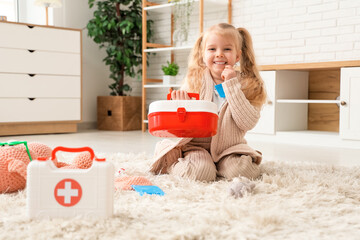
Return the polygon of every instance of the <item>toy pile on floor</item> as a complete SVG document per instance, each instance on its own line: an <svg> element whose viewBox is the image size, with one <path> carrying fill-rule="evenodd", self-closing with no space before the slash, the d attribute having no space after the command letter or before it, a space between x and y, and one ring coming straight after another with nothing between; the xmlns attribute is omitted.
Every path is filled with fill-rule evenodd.
<svg viewBox="0 0 360 240"><path fill-rule="evenodd" d="M125 169L121 168L118 176L114 179L115 170L112 163L96 157L94 152L90 147L77 148L57 147L53 149L43 143L35 142L28 143L25 141L11 141L0 143L0 193L12 193L27 188L27 210L30 218L56 217L72 217L78 214L87 216L108 217L113 214L113 199L114 190L134 190L142 196L146 194L163 196L165 194L159 187L155 186L146 178L142 176L130 176L124 173ZM238 178L234 181L230 188L230 194L236 198L245 196L247 194L252 192L255 186L250 180ZM76 154L75 158L69 163L58 161L56 154L59 151L71 152Z"/></svg>
<svg viewBox="0 0 360 240"><path fill-rule="evenodd" d="M8 142L0 143L0 193L11 193L25 188L27 176L27 165L34 159L50 159L53 150L48 146L42 143L36 142L27 143L26 141L10 141ZM54 164L57 168L70 169L87 169L92 166L93 160L89 152L78 153L71 163L60 162L56 158L52 160ZM154 185L147 179L141 176L128 176L121 174L122 175L115 179L115 189L122 190L134 190L133 185L148 186Z"/></svg>
<svg viewBox="0 0 360 240"><path fill-rule="evenodd" d="M31 160L40 158L47 159L51 158L52 149L48 146L42 143L36 142L27 143L26 141L7 141L9 142L0 143L0 193L11 193L25 188L27 175L27 167ZM141 176L128 176L123 173L125 169L119 169L120 176L115 179L115 190L136 190L140 188L132 186L150 186L154 185L147 179ZM75 157L71 164L63 162L59 162L56 158L52 161L56 167L66 169L87 169L91 167L93 162L89 152L82 152ZM247 193L251 193L254 187L253 183L252 183L246 179L235 178L230 188L230 194L236 197L242 197ZM142 195L144 192L162 195L164 194L155 186L146 190L142 189L138 192Z"/></svg>

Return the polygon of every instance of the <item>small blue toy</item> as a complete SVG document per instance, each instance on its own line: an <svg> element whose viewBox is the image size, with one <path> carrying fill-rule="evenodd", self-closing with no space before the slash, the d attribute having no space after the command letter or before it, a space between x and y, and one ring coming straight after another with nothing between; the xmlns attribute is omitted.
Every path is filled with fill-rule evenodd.
<svg viewBox="0 0 360 240"><path fill-rule="evenodd" d="M162 196L165 194L159 187L151 185L147 186L139 185L131 185L132 188L140 194L140 196L143 196L145 193L150 195L154 194Z"/></svg>
<svg viewBox="0 0 360 240"><path fill-rule="evenodd" d="M222 84L217 84L219 85L215 85L215 89L216 89L218 93L221 98L225 98L225 95Z"/></svg>

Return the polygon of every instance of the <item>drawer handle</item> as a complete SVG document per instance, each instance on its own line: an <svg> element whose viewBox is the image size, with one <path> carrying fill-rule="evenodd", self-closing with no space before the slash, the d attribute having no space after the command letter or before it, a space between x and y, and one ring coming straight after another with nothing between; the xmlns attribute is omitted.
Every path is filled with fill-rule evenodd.
<svg viewBox="0 0 360 240"><path fill-rule="evenodd" d="M31 25L27 25L27 27L31 29L35 27Z"/></svg>
<svg viewBox="0 0 360 240"><path fill-rule="evenodd" d="M37 98L27 98L31 101L32 101L36 99Z"/></svg>
<svg viewBox="0 0 360 240"><path fill-rule="evenodd" d="M37 74L27 74L31 77L33 77Z"/></svg>
<svg viewBox="0 0 360 240"><path fill-rule="evenodd" d="M31 53L35 52L35 50L28 49L29 52Z"/></svg>
<svg viewBox="0 0 360 240"><path fill-rule="evenodd" d="M344 105L345 107L346 103L345 101L341 101L340 103L343 107Z"/></svg>

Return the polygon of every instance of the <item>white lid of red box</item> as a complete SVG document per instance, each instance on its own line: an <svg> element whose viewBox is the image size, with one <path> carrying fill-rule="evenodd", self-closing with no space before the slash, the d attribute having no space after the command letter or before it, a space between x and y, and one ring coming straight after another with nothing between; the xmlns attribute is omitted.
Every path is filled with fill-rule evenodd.
<svg viewBox="0 0 360 240"><path fill-rule="evenodd" d="M152 102L149 106L149 114L156 112L176 112L178 108L185 108L187 112L208 112L216 114L218 112L216 104L212 102L203 100L159 100L161 101L156 101Z"/></svg>

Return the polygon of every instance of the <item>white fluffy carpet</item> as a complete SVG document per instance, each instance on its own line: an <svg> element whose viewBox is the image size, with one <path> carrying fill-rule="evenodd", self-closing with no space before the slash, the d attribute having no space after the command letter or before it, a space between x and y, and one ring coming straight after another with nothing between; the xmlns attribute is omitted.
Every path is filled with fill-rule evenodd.
<svg viewBox="0 0 360 240"><path fill-rule="evenodd" d="M116 169L125 168L127 174L144 176L165 191L165 196L149 195L140 196L136 191L115 191L115 213L113 217L103 220L76 218L72 219L28 220L26 213L26 191L21 191L14 194L0 194L0 239L351 239L360 238L360 167L350 168L318 165L306 163L290 163L265 162L261 165L262 177L255 182L256 186L252 194L236 199L228 194L231 182L223 180L210 183L190 181L165 175L155 176L147 172L151 162L150 156L143 154L122 154L98 154L99 157L105 156L115 164Z"/></svg>

